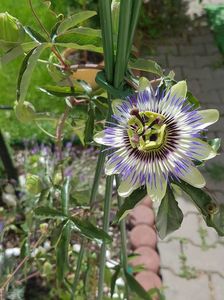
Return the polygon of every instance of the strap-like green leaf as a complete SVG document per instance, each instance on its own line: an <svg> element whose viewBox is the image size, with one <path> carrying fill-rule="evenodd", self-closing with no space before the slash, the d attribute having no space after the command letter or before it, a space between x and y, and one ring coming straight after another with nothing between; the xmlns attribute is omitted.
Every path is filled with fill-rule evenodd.
<svg viewBox="0 0 224 300"><path fill-rule="evenodd" d="M178 205L178 204L170 187L168 187L166 193L166 194L162 200L161 204L160 204L158 212L156 218L156 225L160 238L165 238L167 234L171 233L179 228L182 222L183 218L183 214L181 210Z"/></svg>
<svg viewBox="0 0 224 300"><path fill-rule="evenodd" d="M64 32L73 27L74 27L79 24L96 15L97 13L94 11L82 11L84 12L80 12L73 15L61 22L57 29L57 33L60 34Z"/></svg>

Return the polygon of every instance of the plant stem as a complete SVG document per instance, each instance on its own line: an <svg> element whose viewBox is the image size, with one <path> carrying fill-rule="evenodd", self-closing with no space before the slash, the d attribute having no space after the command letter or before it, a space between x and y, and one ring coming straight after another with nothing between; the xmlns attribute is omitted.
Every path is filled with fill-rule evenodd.
<svg viewBox="0 0 224 300"><path fill-rule="evenodd" d="M118 37L117 48L117 52L115 68L114 81L114 85L116 88L120 87L123 81L127 66L127 49L128 45L129 29L131 16L132 0L121 0L120 8L119 27Z"/></svg>
<svg viewBox="0 0 224 300"><path fill-rule="evenodd" d="M127 249L127 241L126 228L126 224L125 219L123 219L120 221L120 225L121 243L121 261L123 268L124 271L127 271L128 269ZM118 204L118 208L120 208L122 206L123 202L123 198L121 198L118 194L117 196ZM125 287L126 291L126 299L128 300L129 298L129 293L128 286L126 283ZM116 177L116 182L117 190L120 183L119 177L117 175Z"/></svg>
<svg viewBox="0 0 224 300"><path fill-rule="evenodd" d="M0 289L1 290L5 291L4 290L11 281L12 279L19 270L25 263L30 257L30 255L28 255L23 258L23 259L10 275L9 275L7 279L3 284ZM36 249L42 241L42 240L45 235L46 234L42 234L32 248L32 250Z"/></svg>
<svg viewBox="0 0 224 300"><path fill-rule="evenodd" d="M101 146L101 149L98 157L97 166L95 172L94 180L93 183L91 191L90 202L91 209L96 199L96 195L97 195L100 178L104 164L105 158L106 155L104 150L104 146ZM84 239L82 239L81 246L77 263L74 280L72 288L72 291L71 300L74 300L75 293L80 275L81 267L84 255L85 250L85 246Z"/></svg>
<svg viewBox="0 0 224 300"><path fill-rule="evenodd" d="M113 35L112 26L111 5L111 0L99 0L99 6L100 20L102 32L103 45L104 51L105 71L108 82L111 83L113 82L114 66L114 56Z"/></svg>
<svg viewBox="0 0 224 300"><path fill-rule="evenodd" d="M74 279L72 287L72 291L70 300L74 300L75 294L76 289L79 282L80 273L83 259L85 250L85 244L84 246L85 242L84 239L82 239L81 246L78 258L77 263Z"/></svg>
<svg viewBox="0 0 224 300"><path fill-rule="evenodd" d="M33 7L32 2L31 0L28 0L29 5L32 12L34 16L40 27L47 36L49 38L50 38L50 34L49 33L45 27L42 23L40 19L35 11Z"/></svg>
<svg viewBox="0 0 224 300"><path fill-rule="evenodd" d="M113 186L113 182L114 176L108 176L106 180L106 185L105 196L104 207L103 226L103 230L106 232L108 232L109 228L109 221L111 205L112 191ZM106 256L106 245L104 242L101 247L100 258L100 268L99 273L98 292L98 300L102 300L103 298L104 277L105 270Z"/></svg>

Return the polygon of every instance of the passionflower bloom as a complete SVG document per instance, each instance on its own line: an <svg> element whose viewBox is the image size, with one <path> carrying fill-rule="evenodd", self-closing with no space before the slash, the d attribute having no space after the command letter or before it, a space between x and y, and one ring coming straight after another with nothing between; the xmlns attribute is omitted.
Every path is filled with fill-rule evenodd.
<svg viewBox="0 0 224 300"><path fill-rule="evenodd" d="M177 180L181 179L195 187L200 188L205 187L205 179L195 165L195 161L203 161L214 157L216 153L209 144L202 140L206 127L216 122L219 117L219 112L214 109L203 110L199 111L192 106L188 101L186 97L187 91L187 86L185 81L181 81L173 86L169 91L162 93L157 90L155 93L151 88L147 88L136 95L125 100L114 100L112 106L114 115L112 116L117 122L108 124L104 130L95 135L94 140L98 143L108 146L110 150L106 164L105 171L107 175L119 174L122 180L118 190L119 195L125 197L129 196L134 190L141 186L146 186L148 195L154 200L161 200L164 196L166 192L167 184L173 180Z"/></svg>

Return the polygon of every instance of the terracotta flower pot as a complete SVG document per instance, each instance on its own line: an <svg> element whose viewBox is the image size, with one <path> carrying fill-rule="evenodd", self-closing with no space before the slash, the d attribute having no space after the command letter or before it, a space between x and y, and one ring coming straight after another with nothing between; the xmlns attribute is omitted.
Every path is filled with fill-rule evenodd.
<svg viewBox="0 0 224 300"><path fill-rule="evenodd" d="M103 55L101 54L89 51L78 50L71 48L69 48L64 51L63 56L67 61L73 65L78 64L96 64L103 65ZM78 79L86 81L93 89L96 89L98 86L96 82L95 83L95 78L99 70L85 68L87 69L77 69L79 70L73 72L71 78L76 80Z"/></svg>

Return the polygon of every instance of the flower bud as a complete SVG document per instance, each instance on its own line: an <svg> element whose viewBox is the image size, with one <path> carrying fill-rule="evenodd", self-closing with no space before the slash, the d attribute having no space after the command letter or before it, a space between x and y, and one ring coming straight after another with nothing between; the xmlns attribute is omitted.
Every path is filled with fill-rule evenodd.
<svg viewBox="0 0 224 300"><path fill-rule="evenodd" d="M14 109L16 116L19 121L23 123L27 123L33 121L35 118L35 109L33 105L29 102L25 101L22 103L16 102Z"/></svg>
<svg viewBox="0 0 224 300"><path fill-rule="evenodd" d="M25 32L20 22L15 18L6 12L4 13L0 13L0 40L4 41L1 44L2 49L7 51L12 48L23 42L25 34Z"/></svg>
<svg viewBox="0 0 224 300"><path fill-rule="evenodd" d="M40 193L42 189L42 182L39 176L38 175L28 174L26 178L26 190L30 193L36 195Z"/></svg>

